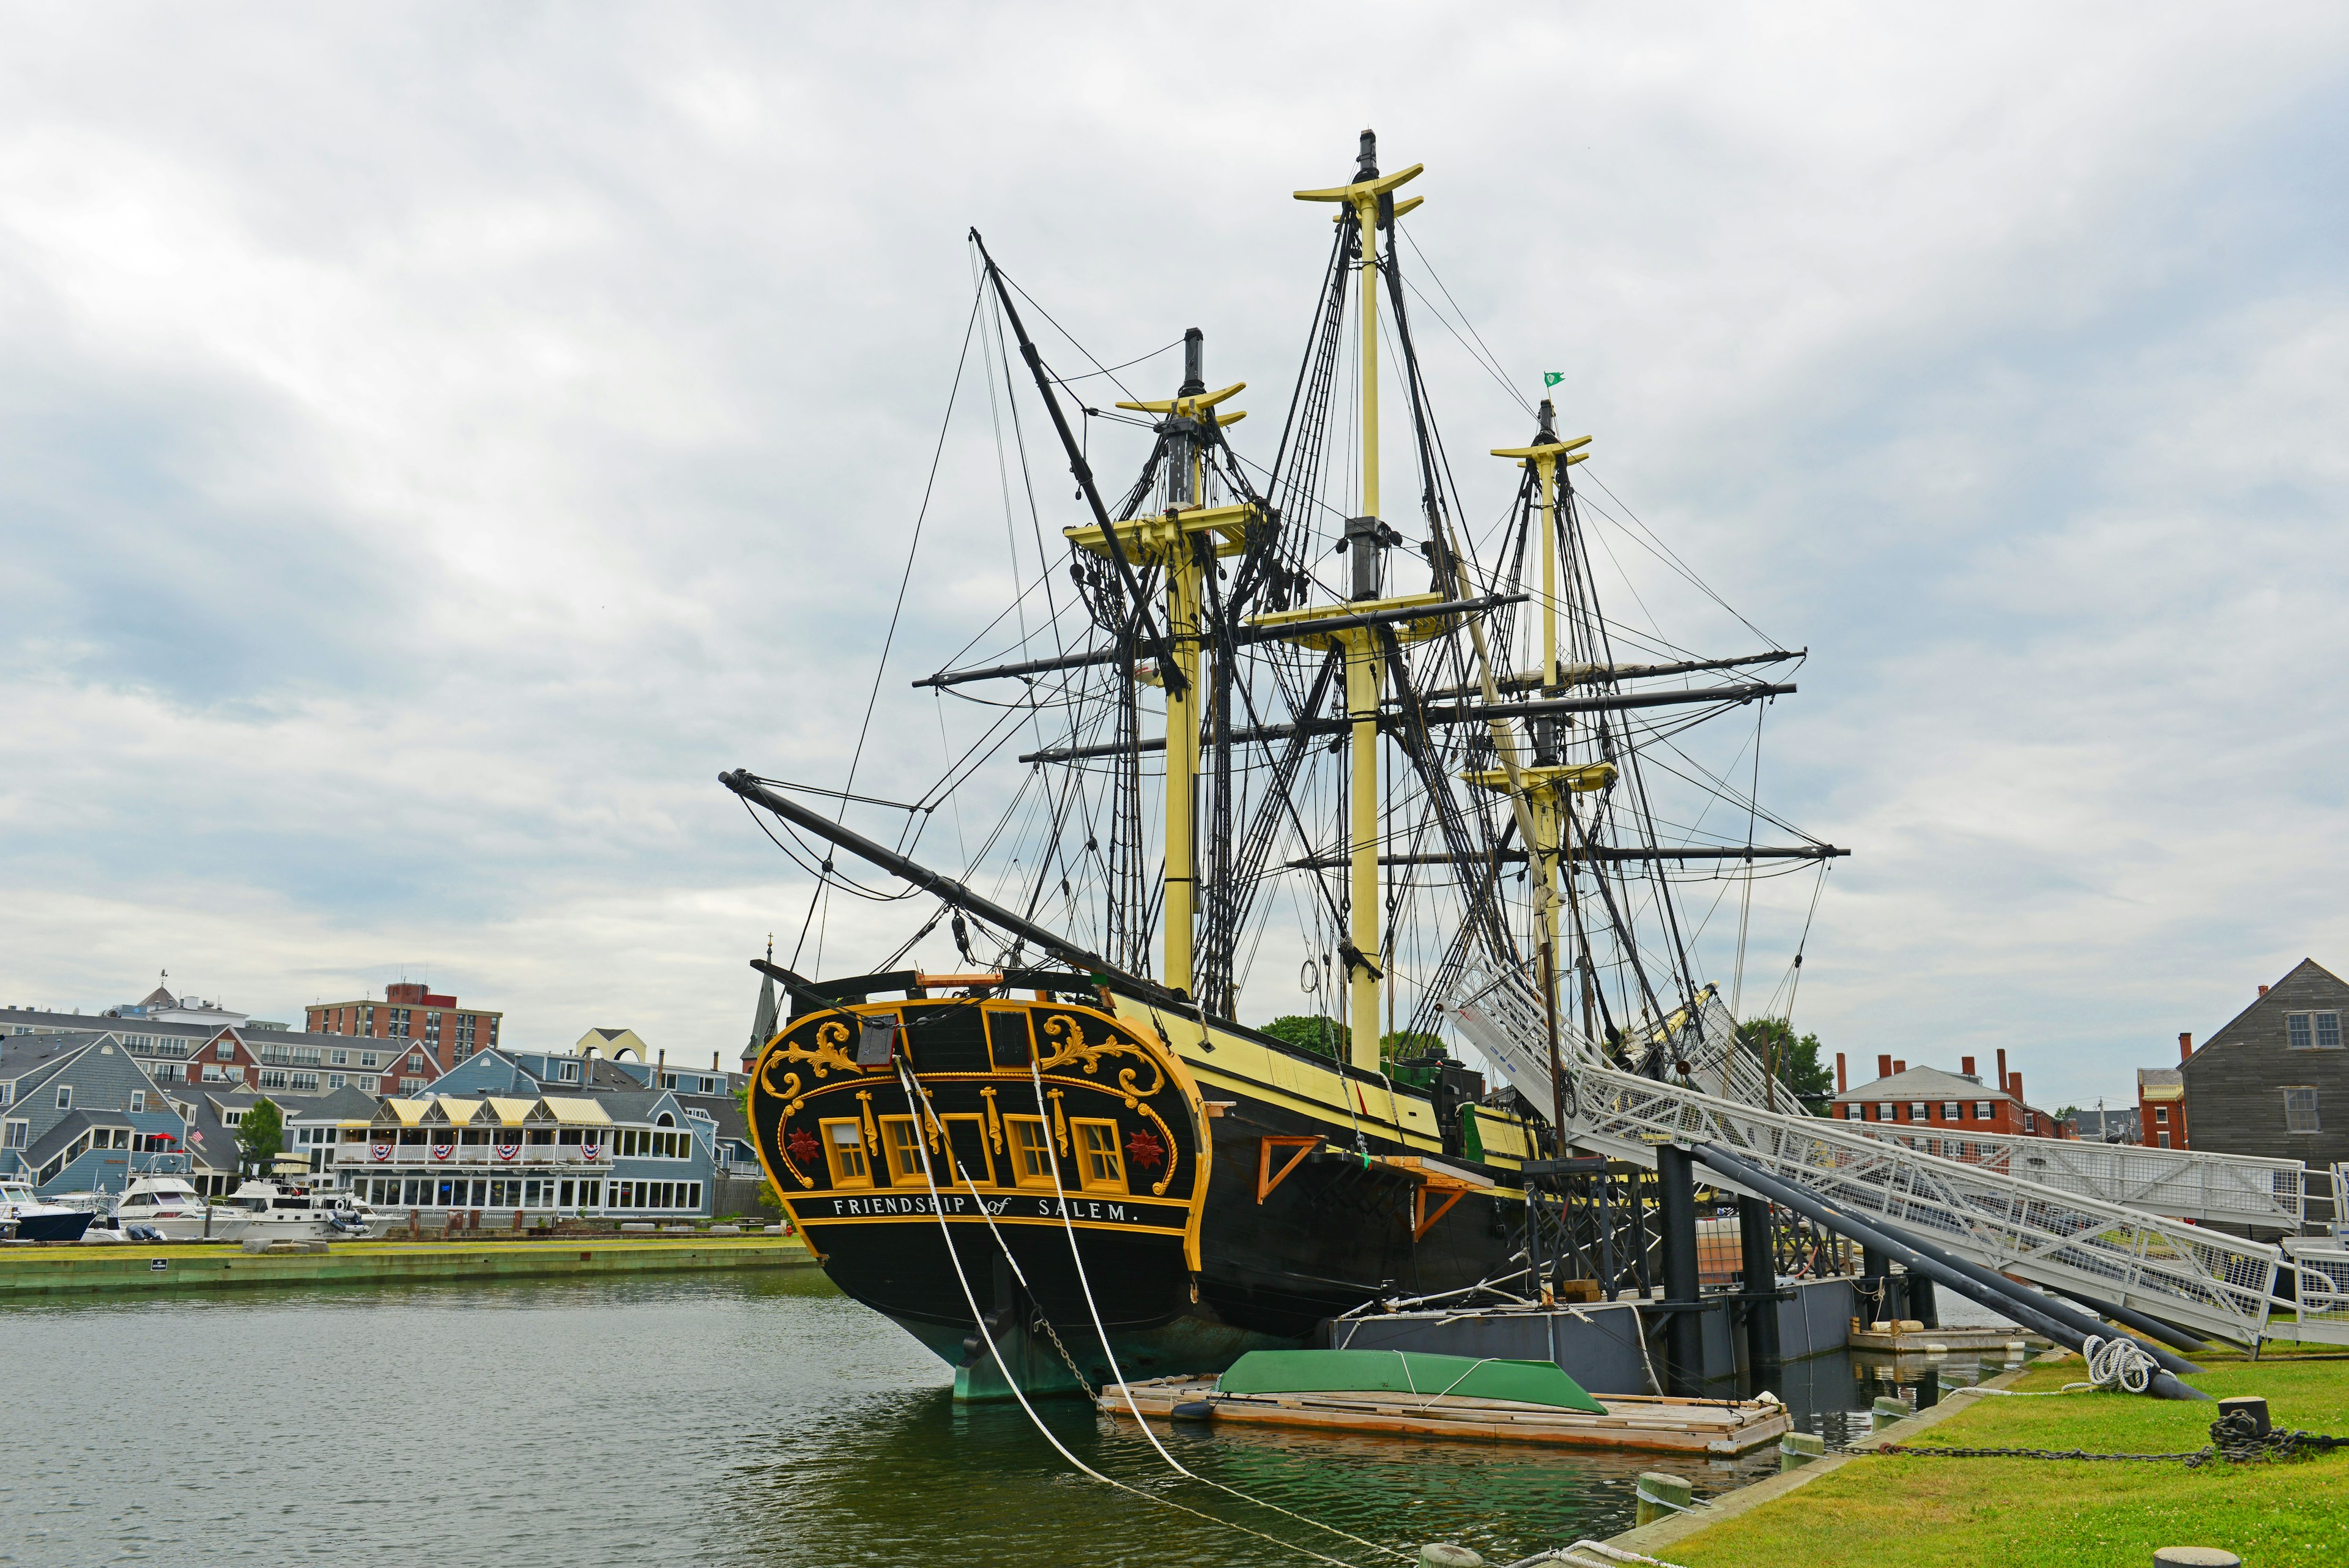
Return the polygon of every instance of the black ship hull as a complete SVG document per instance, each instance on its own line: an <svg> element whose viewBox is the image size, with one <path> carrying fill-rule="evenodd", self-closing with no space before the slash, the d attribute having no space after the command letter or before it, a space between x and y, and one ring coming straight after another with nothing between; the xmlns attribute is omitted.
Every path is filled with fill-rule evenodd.
<svg viewBox="0 0 2349 1568"><path fill-rule="evenodd" d="M1438 1294L1511 1274L1523 1219L1510 1159L1449 1158L1433 1101L1386 1080L1248 1033L1130 1002L926 997L915 986L905 1003L866 1002L796 1019L771 1044L753 1083L752 1115L761 1153L793 1219L844 1293L897 1323L954 1366L962 1397L1062 1392L1115 1378L1219 1371L1246 1350L1309 1344L1329 1319L1386 1296ZM1517 1129L1486 1117L1491 1137L1506 1141Z"/></svg>

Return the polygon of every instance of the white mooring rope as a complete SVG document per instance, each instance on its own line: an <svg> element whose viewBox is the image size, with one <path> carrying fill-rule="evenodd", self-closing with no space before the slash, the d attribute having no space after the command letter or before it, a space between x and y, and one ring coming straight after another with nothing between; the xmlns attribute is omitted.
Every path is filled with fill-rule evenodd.
<svg viewBox="0 0 2349 1568"><path fill-rule="evenodd" d="M1311 1525L1372 1550L1408 1560L1411 1555L1360 1537L1193 1472L1174 1458L1164 1448L1141 1413L1116 1359L1091 1288L1076 1233L1064 1197L1059 1198L1059 1208L1078 1278L1092 1318L1112 1371L1133 1419L1158 1455L1177 1473L1257 1506ZM1039 1116L1046 1124L1045 1146L1057 1195L1063 1191L1054 1145L1050 1133L1050 1118L1045 1106L1040 1069L1031 1054L1031 1078Z"/></svg>
<svg viewBox="0 0 2349 1568"><path fill-rule="evenodd" d="M992 1334L988 1333L946 1217L929 1155L927 1137L917 1137L916 1142L947 1254L978 1330L1008 1386L1036 1429L1068 1463L1090 1478L1115 1489L1340 1568L1356 1568L1352 1564L1119 1481L1092 1469L1072 1453L1041 1420L1013 1377ZM910 1102L923 1110L950 1155L951 1140L927 1096L900 1062L895 1064L898 1076ZM1019 1267L994 1225L993 1217L957 1160L955 1167L1016 1274Z"/></svg>

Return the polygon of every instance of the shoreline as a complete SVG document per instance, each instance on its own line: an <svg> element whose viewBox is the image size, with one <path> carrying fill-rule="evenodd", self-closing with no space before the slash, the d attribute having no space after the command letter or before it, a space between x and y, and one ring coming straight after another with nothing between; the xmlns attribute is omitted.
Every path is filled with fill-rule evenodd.
<svg viewBox="0 0 2349 1568"><path fill-rule="evenodd" d="M598 1236L549 1239L483 1241L362 1241L329 1243L324 1252L247 1253L233 1243L198 1242L29 1249L0 1252L0 1303L67 1296L303 1284L571 1277L665 1272L813 1267L816 1260L799 1237Z"/></svg>

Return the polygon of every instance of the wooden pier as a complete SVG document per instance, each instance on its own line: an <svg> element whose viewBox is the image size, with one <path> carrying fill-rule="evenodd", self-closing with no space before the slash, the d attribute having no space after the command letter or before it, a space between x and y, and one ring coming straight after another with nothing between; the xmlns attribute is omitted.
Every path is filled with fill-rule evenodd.
<svg viewBox="0 0 2349 1568"><path fill-rule="evenodd" d="M1851 1351L1901 1355L2005 1354L2012 1360L2020 1361L2024 1355L2050 1348L2050 1341L2012 1326L1982 1327L1927 1327L1914 1320L1866 1323L1854 1318L1846 1344Z"/></svg>
<svg viewBox="0 0 2349 1568"><path fill-rule="evenodd" d="M1103 1388L1098 1399L1102 1410L1129 1420L1137 1407L1145 1418L1202 1417L1213 1421L1441 1438L1732 1457L1775 1442L1792 1427L1785 1407L1772 1402L1735 1402L1647 1396L1596 1396L1608 1412L1602 1416L1542 1405L1452 1396L1413 1396L1386 1392L1225 1395L1212 1377L1164 1377Z"/></svg>

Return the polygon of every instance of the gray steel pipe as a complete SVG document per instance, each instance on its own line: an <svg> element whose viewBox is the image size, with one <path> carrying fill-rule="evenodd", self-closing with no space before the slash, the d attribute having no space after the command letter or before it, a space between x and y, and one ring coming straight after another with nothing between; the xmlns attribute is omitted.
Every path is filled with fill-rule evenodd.
<svg viewBox="0 0 2349 1568"><path fill-rule="evenodd" d="M1870 1221L1861 1220L1824 1199L1764 1173L1716 1146L1701 1144L1692 1148L1694 1157L1729 1179L1844 1234L1938 1282L2074 1351L2085 1354L2085 1333L2044 1309L2052 1303L2025 1299L2008 1281L1993 1286L1907 1243ZM2184 1384L2166 1367L2152 1374L2147 1391L2158 1397L2181 1400L2208 1400L2210 1397ZM2105 1337L2102 1324L2095 1325L2098 1337ZM2148 1350L2158 1359L2167 1354Z"/></svg>

